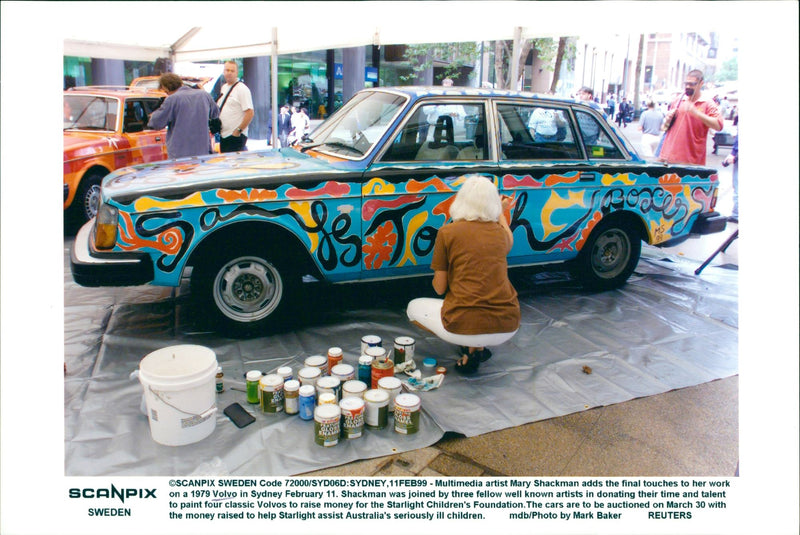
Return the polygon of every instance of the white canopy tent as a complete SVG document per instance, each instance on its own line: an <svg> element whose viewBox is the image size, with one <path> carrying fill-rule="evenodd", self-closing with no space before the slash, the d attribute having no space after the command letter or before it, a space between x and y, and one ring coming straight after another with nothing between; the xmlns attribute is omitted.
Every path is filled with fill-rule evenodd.
<svg viewBox="0 0 800 535"><path fill-rule="evenodd" d="M112 59L152 61L158 58L170 58L173 62L202 61L261 56L272 56L272 94L277 93L277 55L305 51L375 45L514 39L514 58L518 57L519 43L526 38L559 35L558 29L550 23L545 31L536 21L559 19L550 15L555 8L562 10L564 6L541 2L500 2L312 2L296 3L274 2L168 3L72 3L61 28L65 28L64 55ZM155 17L143 24L132 23L132 14L152 13ZM277 130L277 102L273 99L273 135ZM516 71L517 61L512 61L512 69ZM73 14L80 14L74 21L70 20ZM519 26L523 21L531 27Z"/></svg>

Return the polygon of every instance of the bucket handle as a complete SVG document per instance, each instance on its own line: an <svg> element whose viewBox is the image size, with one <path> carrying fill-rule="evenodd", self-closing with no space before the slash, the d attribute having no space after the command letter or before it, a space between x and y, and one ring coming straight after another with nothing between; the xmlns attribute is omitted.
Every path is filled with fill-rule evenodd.
<svg viewBox="0 0 800 535"><path fill-rule="evenodd" d="M159 392L153 390L152 386L148 386L149 391L154 395L162 402L168 406L178 411L190 416L194 416L200 418L206 418L210 416L216 412L217 408L215 404L208 409L199 414L194 413L186 411L175 406L164 399Z"/></svg>

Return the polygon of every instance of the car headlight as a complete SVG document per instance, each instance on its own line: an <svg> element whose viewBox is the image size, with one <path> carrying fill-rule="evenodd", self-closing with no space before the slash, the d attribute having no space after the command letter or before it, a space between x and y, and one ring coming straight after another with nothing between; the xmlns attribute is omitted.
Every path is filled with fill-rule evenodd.
<svg viewBox="0 0 800 535"><path fill-rule="evenodd" d="M116 207L103 203L98 210L95 225L95 247L98 249L111 249L114 245L116 240L118 211Z"/></svg>

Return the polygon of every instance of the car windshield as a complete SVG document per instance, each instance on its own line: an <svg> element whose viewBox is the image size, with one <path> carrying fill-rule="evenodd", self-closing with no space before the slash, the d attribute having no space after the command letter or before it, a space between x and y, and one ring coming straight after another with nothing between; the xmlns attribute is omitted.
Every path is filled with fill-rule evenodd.
<svg viewBox="0 0 800 535"><path fill-rule="evenodd" d="M81 129L114 131L116 128L118 103L117 99L93 95L64 95L64 129Z"/></svg>
<svg viewBox="0 0 800 535"><path fill-rule="evenodd" d="M312 134L303 148L312 148L338 156L353 159L359 159L372 150L374 146L383 136L391 123L407 100L405 96L381 92L367 92L358 94L317 129Z"/></svg>

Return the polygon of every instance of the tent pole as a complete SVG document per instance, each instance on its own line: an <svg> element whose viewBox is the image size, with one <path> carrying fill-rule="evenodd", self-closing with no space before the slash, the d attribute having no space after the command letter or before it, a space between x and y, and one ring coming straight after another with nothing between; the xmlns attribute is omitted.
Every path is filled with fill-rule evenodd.
<svg viewBox="0 0 800 535"><path fill-rule="evenodd" d="M278 75L278 52L277 27L272 27L272 55L270 64L271 66L271 106L272 110L271 145L273 148L277 148L278 125Z"/></svg>
<svg viewBox="0 0 800 535"><path fill-rule="evenodd" d="M514 90L518 90L519 66L519 61L521 53L521 45L522 27L515 27L514 29L513 44L511 62L511 75L509 83L509 89Z"/></svg>

